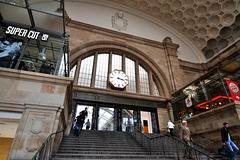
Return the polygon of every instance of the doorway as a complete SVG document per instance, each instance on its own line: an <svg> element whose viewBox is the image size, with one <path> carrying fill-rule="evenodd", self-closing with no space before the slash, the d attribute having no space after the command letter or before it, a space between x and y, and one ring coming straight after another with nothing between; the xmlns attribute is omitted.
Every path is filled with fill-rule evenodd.
<svg viewBox="0 0 240 160"><path fill-rule="evenodd" d="M128 106L113 104L92 103L86 102L76 102L75 117L83 110L87 107L88 115L89 116L85 119L87 120L88 118L91 124L91 130L114 131L132 132L135 128L143 132L148 133L159 133L159 130L157 114L157 109L155 108L146 108L140 107ZM86 126L82 127L85 131Z"/></svg>
<svg viewBox="0 0 240 160"><path fill-rule="evenodd" d="M22 115L21 113L7 112L0 112L0 143L0 154L1 160L7 160L8 155L17 130L19 123L20 119L21 119Z"/></svg>
<svg viewBox="0 0 240 160"><path fill-rule="evenodd" d="M86 107L87 109L88 115L86 116L85 121L85 122L82 129L86 130L86 125L85 124L88 120L89 118L90 125L91 127L93 114L93 109L94 107L90 105L83 105L77 104L76 112L74 120L75 118L76 120L76 118L79 114L79 113L85 109ZM92 127L88 128L91 130Z"/></svg>

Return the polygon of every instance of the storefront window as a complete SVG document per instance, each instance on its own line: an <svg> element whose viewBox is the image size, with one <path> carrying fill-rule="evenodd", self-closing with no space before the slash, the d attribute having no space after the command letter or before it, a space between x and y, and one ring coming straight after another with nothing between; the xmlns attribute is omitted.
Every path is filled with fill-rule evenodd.
<svg viewBox="0 0 240 160"><path fill-rule="evenodd" d="M175 120L178 120L193 116L200 113L205 112L209 110L217 108L227 104L233 102L233 101L229 93L227 93L227 89L223 78L228 76L227 75L229 74L224 74L225 76L219 71L216 69L211 73L207 75L195 82L189 85L183 89L174 94L173 95L172 107L173 106Z"/></svg>
<svg viewBox="0 0 240 160"><path fill-rule="evenodd" d="M0 67L9 68L42 73L48 74L65 76L69 76L68 37L65 31L64 19L64 15L62 14L51 12L54 8L64 7L62 1L42 2L38 2L29 0L25 1L15 0L0 0L0 15L1 19L0 28ZM41 10L34 10L30 7L44 6L45 5L49 7L45 7L45 11Z"/></svg>

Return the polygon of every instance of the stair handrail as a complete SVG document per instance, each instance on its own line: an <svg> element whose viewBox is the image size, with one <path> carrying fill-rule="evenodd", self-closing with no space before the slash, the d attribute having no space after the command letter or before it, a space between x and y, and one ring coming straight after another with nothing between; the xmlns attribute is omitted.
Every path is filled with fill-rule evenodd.
<svg viewBox="0 0 240 160"><path fill-rule="evenodd" d="M166 135L166 136L171 137L173 139L178 140L176 141L180 142L185 145L200 153L208 157L209 158L213 159L214 160L216 159L203 152L199 150L198 149L191 146L182 141L175 137L171 136L167 134Z"/></svg>
<svg viewBox="0 0 240 160"><path fill-rule="evenodd" d="M64 134L66 130L69 123L70 122L68 122L65 127L66 128L63 128L60 130L50 134L43 143L35 154L31 160L36 160L36 159L38 155L42 150L48 141L52 136L56 134L57 135L59 133L63 132L63 134Z"/></svg>
<svg viewBox="0 0 240 160"><path fill-rule="evenodd" d="M205 153L192 146L189 145L175 137L168 135L169 134L160 135L156 137L150 137L146 135L147 134L141 132L135 125L134 128L134 129L142 135L151 141L151 140L159 138L168 137L173 139L182 144L186 147L188 147L204 155L209 159L211 159L216 160L216 159ZM151 155L151 146L149 146L150 147L149 151ZM177 152L178 156L179 156L179 155Z"/></svg>
<svg viewBox="0 0 240 160"><path fill-rule="evenodd" d="M217 143L221 141L217 141L204 136L198 134L194 132L190 131L191 133L191 135L199 136L200 137L211 141Z"/></svg>

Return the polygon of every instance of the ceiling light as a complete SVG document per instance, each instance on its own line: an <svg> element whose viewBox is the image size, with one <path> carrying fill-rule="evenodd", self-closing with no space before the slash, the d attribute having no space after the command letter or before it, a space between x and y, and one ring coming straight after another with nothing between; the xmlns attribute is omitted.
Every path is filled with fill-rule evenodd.
<svg viewBox="0 0 240 160"><path fill-rule="evenodd" d="M45 51L46 53L46 48L43 48L41 52L39 53L38 58L40 60L45 61L46 60L46 56Z"/></svg>

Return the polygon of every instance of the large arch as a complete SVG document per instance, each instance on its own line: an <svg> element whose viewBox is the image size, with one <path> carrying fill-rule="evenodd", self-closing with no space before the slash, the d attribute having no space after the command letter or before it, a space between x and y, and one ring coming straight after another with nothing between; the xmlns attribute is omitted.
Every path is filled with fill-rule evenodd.
<svg viewBox="0 0 240 160"><path fill-rule="evenodd" d="M171 94L170 94L171 89L169 81L166 76L158 65L147 55L141 51L134 47L123 43L111 41L94 41L96 42L91 42L77 47L71 50L70 53L70 59L71 65L70 63L71 68L75 65L79 58L83 59L91 54L90 52L94 50L100 49L104 49L108 48L120 50L128 53L136 57L140 60L144 62L147 66L144 66L152 70L152 71L156 76L160 83L160 87L163 89L163 93L166 99L169 99Z"/></svg>

